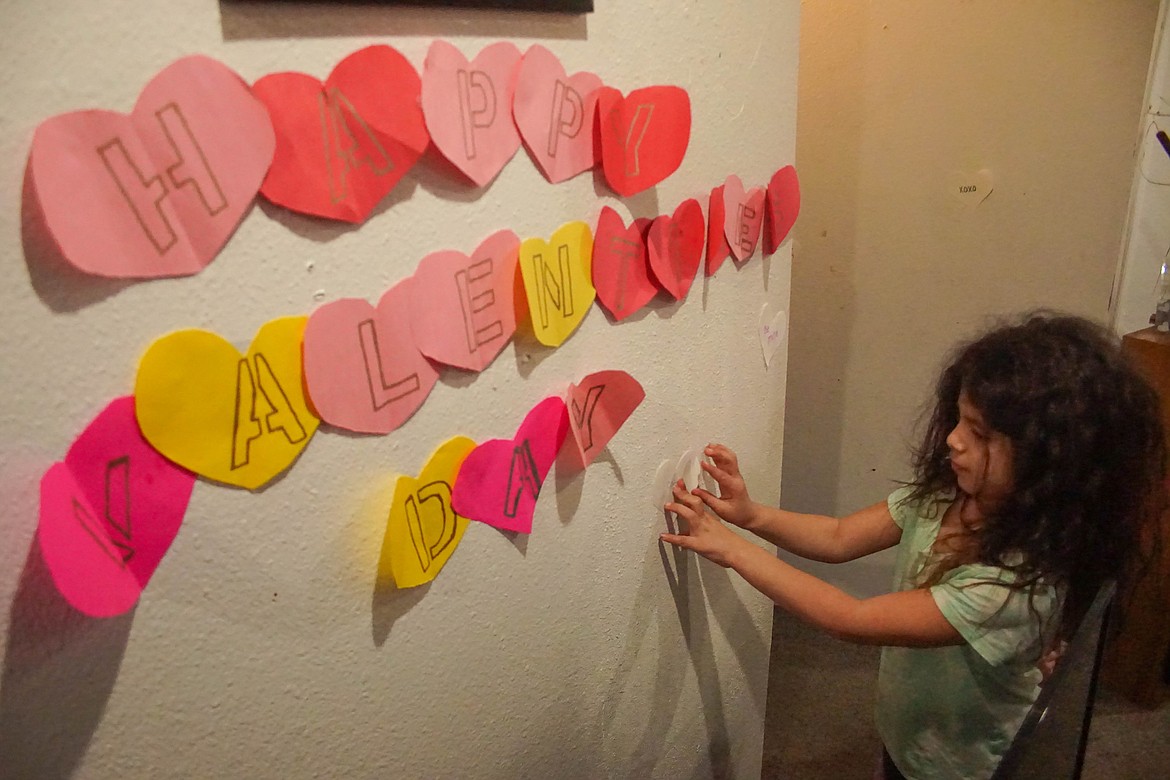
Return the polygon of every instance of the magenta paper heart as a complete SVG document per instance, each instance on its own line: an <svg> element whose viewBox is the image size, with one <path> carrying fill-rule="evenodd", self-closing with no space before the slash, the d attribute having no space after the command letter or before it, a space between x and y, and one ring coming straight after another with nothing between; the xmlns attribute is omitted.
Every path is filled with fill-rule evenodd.
<svg viewBox="0 0 1170 780"><path fill-rule="evenodd" d="M41 123L34 133L28 165L34 192L49 232L66 260L81 271L105 277L142 278L194 275L213 260L249 209L273 156L275 140L268 113L236 73L215 60L200 55L179 59L156 75L143 89L130 115L98 109L57 115Z"/></svg>
<svg viewBox="0 0 1170 780"><path fill-rule="evenodd" d="M500 230L484 240L470 258L458 251L439 251L426 256L419 264L413 276L414 293L410 299L410 317L413 336L420 351L428 358L447 365L480 372L493 361L514 334L516 327L514 297L520 239L511 230Z"/></svg>
<svg viewBox="0 0 1170 780"><path fill-rule="evenodd" d="M646 218L637 219L627 228L620 215L611 207L605 206L601 210L594 239L592 266L592 276L598 299L615 320L622 320L644 307L657 293L657 287L650 274L645 236L652 221Z"/></svg>
<svg viewBox="0 0 1170 780"><path fill-rule="evenodd" d="M741 262L747 260L754 252L763 225L765 192L764 187L756 187L746 192L739 177L733 174L725 180L723 197L725 226L724 233L734 257Z"/></svg>
<svg viewBox="0 0 1170 780"><path fill-rule="evenodd" d="M296 72L274 73L258 79L252 92L267 105L277 136L276 153L260 192L272 202L301 213L361 224L425 152L429 142L419 102L420 80L413 66L400 52L386 45L372 45L354 52L338 63L324 83L312 76Z"/></svg>
<svg viewBox="0 0 1170 780"><path fill-rule="evenodd" d="M650 229L647 240L650 269L662 288L676 300L684 298L689 290L702 262L706 227L701 207L696 199L688 199L679 205L672 216L663 215L655 219Z"/></svg>
<svg viewBox="0 0 1170 780"><path fill-rule="evenodd" d="M645 398L644 388L628 372L617 370L608 370L590 374L576 384L570 384L566 398L569 424L575 444L575 463L583 469L602 451L624 423Z"/></svg>
<svg viewBox="0 0 1170 780"><path fill-rule="evenodd" d="M774 254L793 226L799 214L801 201L798 177L795 168L790 165L781 168L772 176L767 189L767 215L765 235L765 253Z"/></svg>
<svg viewBox="0 0 1170 780"><path fill-rule="evenodd" d="M425 60L422 82L422 106L428 130L435 145L446 158L477 185L482 187L491 182L519 148L520 137L513 120L511 110L515 86L515 74L521 55L512 43L502 42L485 47L470 64L457 47L437 39L432 43Z"/></svg>
<svg viewBox="0 0 1170 780"><path fill-rule="evenodd" d="M126 396L112 401L75 440L63 462L54 463L42 478L38 538L42 554L59 591L77 610L97 618L123 614L134 605L175 538L187 508L196 476L165 459L142 438L135 416L134 397Z"/></svg>
<svg viewBox="0 0 1170 780"><path fill-rule="evenodd" d="M709 202L706 266L705 271L706 276L712 276L732 253L725 234L725 220L723 194L725 186L719 185L711 190Z"/></svg>
<svg viewBox="0 0 1170 780"><path fill-rule="evenodd" d="M304 334L304 362L305 380L311 403L322 420L338 427L365 433L388 433L405 423L423 403L437 381L438 373L417 348L413 338L410 320L413 280L409 276L385 292L375 308L363 299L341 299L324 305L311 312Z"/></svg>
<svg viewBox="0 0 1170 780"><path fill-rule="evenodd" d="M478 446L467 456L459 471L452 496L452 506L457 514L509 531L530 533L537 499L544 481L567 434L568 418L564 399L551 397L543 400L528 413L512 440L493 439Z"/></svg>
<svg viewBox="0 0 1170 780"><path fill-rule="evenodd" d="M513 114L522 139L538 166L550 182L559 183L594 167L596 160L594 134L597 94L602 85L601 79L593 73L579 72L568 78L560 61L552 52L540 45L532 45L524 55L517 74Z"/></svg>

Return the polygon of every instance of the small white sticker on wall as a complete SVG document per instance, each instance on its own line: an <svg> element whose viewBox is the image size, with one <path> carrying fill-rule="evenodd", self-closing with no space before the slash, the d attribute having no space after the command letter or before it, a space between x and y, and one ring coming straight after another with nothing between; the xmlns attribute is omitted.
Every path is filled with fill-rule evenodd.
<svg viewBox="0 0 1170 780"><path fill-rule="evenodd" d="M976 206L990 195L994 187L994 178L992 172L987 169L982 169L976 172L964 172L958 171L950 173L947 186L951 195L970 207Z"/></svg>

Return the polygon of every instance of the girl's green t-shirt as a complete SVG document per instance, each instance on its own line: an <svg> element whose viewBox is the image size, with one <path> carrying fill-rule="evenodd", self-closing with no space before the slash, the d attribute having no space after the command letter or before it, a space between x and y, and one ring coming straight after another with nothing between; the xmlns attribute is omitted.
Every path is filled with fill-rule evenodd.
<svg viewBox="0 0 1170 780"><path fill-rule="evenodd" d="M1036 665L1049 643L1061 602L1055 588L1041 584L1029 590L1012 590L1013 573L998 567L973 563L953 568L930 592L943 615L966 641L961 645L933 648L884 647L881 654L876 712L877 729L893 761L910 780L976 780L990 777L1038 694L1041 675ZM943 515L953 501L953 494L918 504L908 502L909 487L891 493L887 505L902 533L897 552L893 589L898 591L916 588L926 567L932 563L932 550Z"/></svg>

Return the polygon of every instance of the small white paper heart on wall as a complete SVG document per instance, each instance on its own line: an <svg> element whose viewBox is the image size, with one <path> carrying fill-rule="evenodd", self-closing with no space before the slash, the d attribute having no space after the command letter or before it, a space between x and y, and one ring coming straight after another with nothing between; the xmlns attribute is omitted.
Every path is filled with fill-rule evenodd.
<svg viewBox="0 0 1170 780"><path fill-rule="evenodd" d="M656 472L651 489L651 496L653 507L660 512L664 510L664 505L673 499L671 489L675 479L676 464L668 459L661 462Z"/></svg>
<svg viewBox="0 0 1170 780"><path fill-rule="evenodd" d="M975 172L966 172L958 171L952 172L948 178L948 191L961 202L970 207L976 206L990 195L994 187L994 178L992 172L986 168Z"/></svg>
<svg viewBox="0 0 1170 780"><path fill-rule="evenodd" d="M687 490L690 491L699 486L700 477L702 473L701 466L702 452L697 449L690 449L683 453L678 463L676 474L676 479L682 479Z"/></svg>
<svg viewBox="0 0 1170 780"><path fill-rule="evenodd" d="M786 311L776 309L769 303L765 303L761 310L759 320L759 336L766 368L770 368L770 364L780 346L786 337L787 329L787 318Z"/></svg>

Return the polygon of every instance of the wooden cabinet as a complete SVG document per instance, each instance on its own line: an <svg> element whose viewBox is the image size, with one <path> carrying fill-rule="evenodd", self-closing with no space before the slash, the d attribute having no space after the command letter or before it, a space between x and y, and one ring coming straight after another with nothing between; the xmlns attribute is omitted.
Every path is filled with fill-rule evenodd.
<svg viewBox="0 0 1170 780"><path fill-rule="evenodd" d="M1166 700L1170 692L1166 679L1170 657L1170 511L1159 517L1161 545L1122 605L1124 617L1120 632L1113 638L1107 651L1102 674L1106 685L1138 703L1153 707ZM1149 328L1123 336L1123 349L1160 394L1164 430L1170 435L1170 335ZM1145 536L1148 544L1158 529L1150 528Z"/></svg>

